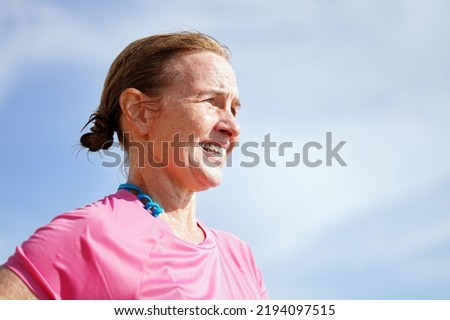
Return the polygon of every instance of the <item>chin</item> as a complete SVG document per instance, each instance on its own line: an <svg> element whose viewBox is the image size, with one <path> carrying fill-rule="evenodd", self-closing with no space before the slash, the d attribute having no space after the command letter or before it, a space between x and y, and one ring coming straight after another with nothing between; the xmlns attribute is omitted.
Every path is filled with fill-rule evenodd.
<svg viewBox="0 0 450 320"><path fill-rule="evenodd" d="M190 169L190 174L192 179L195 186L194 191L204 191L216 187L220 185L222 181L222 171L224 166L226 162L225 158L212 157L202 151L203 152L193 153L194 157L189 159Z"/></svg>
<svg viewBox="0 0 450 320"><path fill-rule="evenodd" d="M211 188L217 187L221 184L222 180L222 172L221 168L197 168L196 167L195 172L192 172L197 182L198 187L196 191L205 191Z"/></svg>

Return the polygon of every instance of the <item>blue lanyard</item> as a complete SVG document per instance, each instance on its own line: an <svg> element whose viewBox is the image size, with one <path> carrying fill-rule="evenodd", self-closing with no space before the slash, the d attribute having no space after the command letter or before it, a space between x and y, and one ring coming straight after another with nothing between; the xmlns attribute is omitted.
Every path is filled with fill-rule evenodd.
<svg viewBox="0 0 450 320"><path fill-rule="evenodd" d="M151 212L151 213L155 218L162 214L164 211L157 202L154 202L149 195L145 194L142 190L142 189L135 185L133 184L125 183L119 185L118 190L124 189L129 191L133 190L138 192L137 198L143 203L145 209Z"/></svg>

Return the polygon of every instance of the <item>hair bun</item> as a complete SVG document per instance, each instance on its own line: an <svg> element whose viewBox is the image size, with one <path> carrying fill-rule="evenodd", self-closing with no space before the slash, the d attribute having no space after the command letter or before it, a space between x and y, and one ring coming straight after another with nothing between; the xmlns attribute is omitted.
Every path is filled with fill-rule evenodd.
<svg viewBox="0 0 450 320"><path fill-rule="evenodd" d="M114 130L110 129L105 119L102 115L97 112L92 114L84 128L90 123L94 124L88 133L83 134L80 138L81 145L89 149L89 151L94 152L101 150L105 150L111 147L114 141Z"/></svg>
<svg viewBox="0 0 450 320"><path fill-rule="evenodd" d="M80 142L82 146L90 150L88 151L95 152L101 150L105 150L111 147L113 143L113 141L112 137L109 137L105 135L101 135L90 132L89 133L83 134L80 139Z"/></svg>

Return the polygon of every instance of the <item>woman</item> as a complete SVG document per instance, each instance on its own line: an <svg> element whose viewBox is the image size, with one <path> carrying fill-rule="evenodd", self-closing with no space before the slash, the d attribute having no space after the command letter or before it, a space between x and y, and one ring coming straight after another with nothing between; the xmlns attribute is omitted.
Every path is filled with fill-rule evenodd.
<svg viewBox="0 0 450 320"><path fill-rule="evenodd" d="M227 155L237 141L240 131L236 118L239 106L236 78L229 61L229 51L208 35L184 32L152 36L131 43L113 62L106 79L100 105L87 124L93 127L79 139L82 145L93 152L111 147L116 133L129 159L129 173L127 183L120 186L118 191L91 205L62 214L40 229L19 247L0 270L0 297L7 299L24 298L57 299L268 299L260 271L256 266L249 246L233 235L209 228L196 219L196 193L219 185Z"/></svg>

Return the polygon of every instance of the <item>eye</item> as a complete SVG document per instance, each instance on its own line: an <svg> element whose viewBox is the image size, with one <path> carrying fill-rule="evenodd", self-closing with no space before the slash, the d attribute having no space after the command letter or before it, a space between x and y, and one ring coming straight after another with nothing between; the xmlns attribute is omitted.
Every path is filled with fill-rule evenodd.
<svg viewBox="0 0 450 320"><path fill-rule="evenodd" d="M213 98L210 98L202 100L202 102L208 103L212 105L215 105L215 99Z"/></svg>

